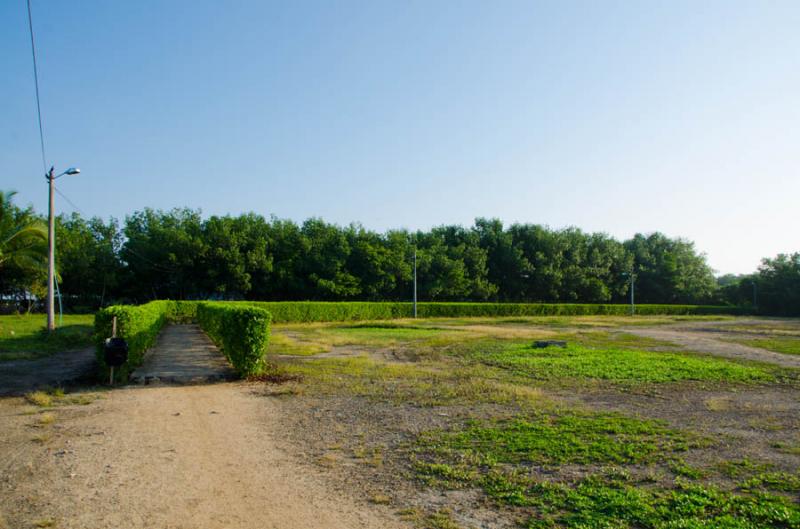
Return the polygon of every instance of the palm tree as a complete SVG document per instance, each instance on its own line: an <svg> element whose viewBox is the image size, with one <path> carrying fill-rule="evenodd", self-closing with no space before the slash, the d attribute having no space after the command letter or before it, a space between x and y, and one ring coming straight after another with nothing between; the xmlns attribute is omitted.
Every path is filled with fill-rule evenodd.
<svg viewBox="0 0 800 529"><path fill-rule="evenodd" d="M33 215L31 211L18 209L11 201L16 192L0 192L0 271L7 266L12 265L27 270L44 268L47 262L47 243L48 233L45 223Z"/></svg>

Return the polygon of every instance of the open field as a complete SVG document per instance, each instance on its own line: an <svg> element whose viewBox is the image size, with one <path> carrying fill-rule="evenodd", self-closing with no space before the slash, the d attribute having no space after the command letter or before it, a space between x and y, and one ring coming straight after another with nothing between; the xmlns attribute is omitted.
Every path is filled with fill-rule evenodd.
<svg viewBox="0 0 800 529"><path fill-rule="evenodd" d="M12 527L115 527L124 519L128 527L216 528L221 527L325 527L490 528L689 528L748 529L800 527L800 372L796 355L779 353L787 364L763 361L760 350L728 342L759 334L790 336L800 329L800 321L750 318L661 316L633 317L456 318L274 325L269 351L272 371L258 380L193 387L148 387L74 394L39 392L22 399L0 399L1 450L13 456L0 466L0 520ZM702 336L703 350L690 350L676 342L646 335L659 330L661 336ZM540 340L566 341L566 347L533 347ZM735 360L725 356L725 347L743 347ZM94 499L79 508L75 498ZM153 490L173 490L167 499Z"/></svg>
<svg viewBox="0 0 800 529"><path fill-rule="evenodd" d="M51 334L46 331L46 316L42 314L30 315L6 315L0 316L0 361L35 359L45 357L51 354L68 350L83 348L92 345L92 338L94 319L94 315L63 315L63 325L59 325L55 332Z"/></svg>
<svg viewBox="0 0 800 529"><path fill-rule="evenodd" d="M531 318L405 320L388 323L275 325L272 353L289 353L276 363L290 381L265 390L291 410L284 423L293 443L312 453L331 480L359 484L374 500L395 505L422 527L754 527L800 527L800 412L798 371L756 361L733 361L629 332L631 328L701 325L716 340L736 339L750 330L790 332L799 322L723 318L643 317L634 319L618 317ZM565 340L568 347L532 348L534 340Z"/></svg>

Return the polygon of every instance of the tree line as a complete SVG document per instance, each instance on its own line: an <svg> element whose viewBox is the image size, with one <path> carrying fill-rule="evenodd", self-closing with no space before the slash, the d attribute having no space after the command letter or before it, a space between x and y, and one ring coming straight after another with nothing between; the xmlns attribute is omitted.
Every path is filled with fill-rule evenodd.
<svg viewBox="0 0 800 529"><path fill-rule="evenodd" d="M146 209L127 216L123 223L115 219L85 218L76 213L57 217L57 266L60 291L69 309L90 309L118 302L143 302L154 299L343 300L409 300L411 296L414 258L416 254L419 299L429 301L481 301L615 303L628 301L631 272L634 276L637 303L715 303L752 304L746 295L748 281L761 284L761 299L774 310L797 306L798 280L794 277L794 298L785 294L785 281L800 265L798 255L767 259L755 275L717 281L705 258L690 241L658 233L639 234L623 242L602 233L588 233L576 228L554 229L534 224L503 225L500 220L479 218L469 227L450 225L415 231L399 229L380 233L356 224L341 227L313 217L302 223L254 214L202 217L200 211L189 209L158 210ZM34 258L0 263L0 292L5 298L26 299L42 296L46 273ZM24 210L5 200L3 217L28 224L44 221L30 209Z"/></svg>

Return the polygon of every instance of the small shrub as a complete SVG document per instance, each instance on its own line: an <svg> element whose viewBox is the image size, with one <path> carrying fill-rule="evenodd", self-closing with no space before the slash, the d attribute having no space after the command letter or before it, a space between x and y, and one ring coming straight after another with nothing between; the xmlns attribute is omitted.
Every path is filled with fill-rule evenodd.
<svg viewBox="0 0 800 529"><path fill-rule="evenodd" d="M266 366L264 357L269 342L271 314L264 309L239 303L204 302L197 305L197 320L201 327L227 357L240 376L256 375L262 373Z"/></svg>

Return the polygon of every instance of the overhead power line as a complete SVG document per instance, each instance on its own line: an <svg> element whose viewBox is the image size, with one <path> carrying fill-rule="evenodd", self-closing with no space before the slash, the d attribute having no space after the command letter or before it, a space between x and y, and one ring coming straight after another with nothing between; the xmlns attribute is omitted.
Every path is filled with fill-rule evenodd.
<svg viewBox="0 0 800 529"><path fill-rule="evenodd" d="M39 88L38 71L34 34L32 21L31 0L27 0L27 7L30 33L34 75L38 122L40 139L41 152L44 174L48 171L45 149L42 115L41 109Z"/></svg>
<svg viewBox="0 0 800 529"><path fill-rule="evenodd" d="M54 186L55 191L76 211L82 215L87 217L87 214L73 202L62 192L56 187Z"/></svg>

